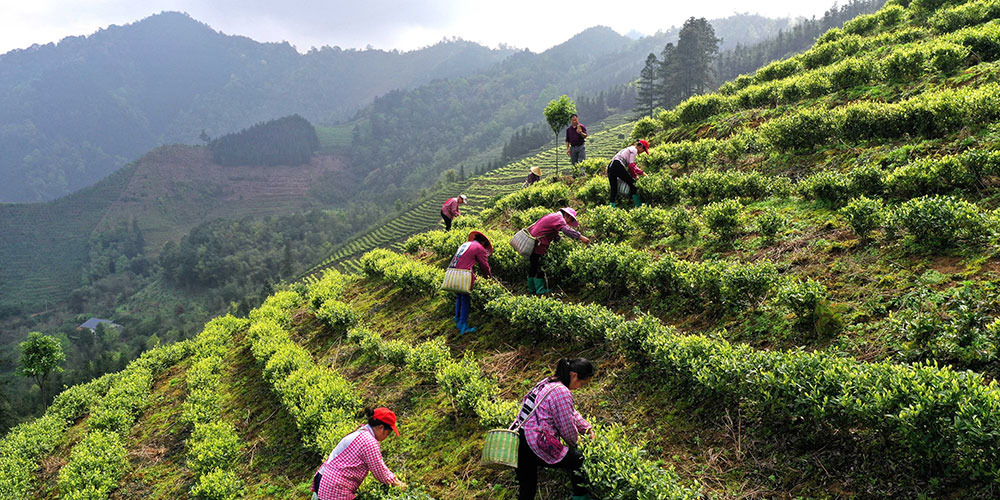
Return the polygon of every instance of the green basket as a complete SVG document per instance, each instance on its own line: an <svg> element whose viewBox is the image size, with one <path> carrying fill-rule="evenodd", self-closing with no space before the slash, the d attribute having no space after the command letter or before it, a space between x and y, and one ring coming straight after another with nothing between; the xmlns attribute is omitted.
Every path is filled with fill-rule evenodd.
<svg viewBox="0 0 1000 500"><path fill-rule="evenodd" d="M511 467L516 468L518 464L518 456L519 440L518 431L514 431L506 429L494 429L487 432L483 448L482 461L484 465L499 467Z"/></svg>

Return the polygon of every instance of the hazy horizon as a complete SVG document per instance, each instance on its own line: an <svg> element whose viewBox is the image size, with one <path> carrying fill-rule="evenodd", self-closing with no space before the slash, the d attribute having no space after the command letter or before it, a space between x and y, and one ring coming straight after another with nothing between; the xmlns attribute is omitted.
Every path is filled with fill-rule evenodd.
<svg viewBox="0 0 1000 500"><path fill-rule="evenodd" d="M95 0L80 2L64 0L40 0L33 2L6 2L0 5L0 53L55 42L70 36L87 36L111 25L125 25L164 11L185 12L193 18L229 35L242 35L261 42L288 42L303 54L313 47L331 46L410 51L456 37L494 48L502 44L541 52L590 27L605 25L624 35L632 31L648 35L680 25L688 17L722 18L738 13L758 14L772 18L820 16L833 5L833 0L781 1L759 5L754 12L745 11L745 3L723 0L677 6L647 5L635 0L614 3L587 1L572 3L548 3L540 5L522 0L504 3L504 9L493 9L454 0L430 0L400 3L383 0L373 0L361 5L355 2L305 0L279 5L264 0L199 2L191 0L161 0L138 2L119 0ZM561 17L567 20L562 23L551 22Z"/></svg>

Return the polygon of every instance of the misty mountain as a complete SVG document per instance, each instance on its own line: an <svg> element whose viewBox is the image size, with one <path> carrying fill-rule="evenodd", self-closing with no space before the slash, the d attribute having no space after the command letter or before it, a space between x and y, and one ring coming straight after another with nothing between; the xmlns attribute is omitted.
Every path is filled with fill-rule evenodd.
<svg viewBox="0 0 1000 500"><path fill-rule="evenodd" d="M93 183L159 144L180 142L196 143L202 130L214 137L269 119L297 113L312 121L333 122L348 116L374 97L394 89L412 87L435 79L461 76L502 61L512 51L492 49L457 39L415 51L349 50L326 46L301 55L288 43L260 43L242 36L226 35L181 13L166 12L123 26L112 26L88 36L68 37L57 43L8 52L0 57L0 174L6 181L0 188L0 201L35 201L52 199Z"/></svg>

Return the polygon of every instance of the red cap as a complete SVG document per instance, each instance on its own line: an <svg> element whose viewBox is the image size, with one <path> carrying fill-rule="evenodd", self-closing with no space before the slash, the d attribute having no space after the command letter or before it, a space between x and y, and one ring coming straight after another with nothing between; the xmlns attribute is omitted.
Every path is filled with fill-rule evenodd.
<svg viewBox="0 0 1000 500"><path fill-rule="evenodd" d="M642 145L645 150L645 153L649 154L649 145L648 141L644 140L639 140L638 142Z"/></svg>
<svg viewBox="0 0 1000 500"><path fill-rule="evenodd" d="M374 409L373 418L379 421L390 425L397 436L399 436L399 432L396 425L397 418L394 412L384 407L381 407Z"/></svg>

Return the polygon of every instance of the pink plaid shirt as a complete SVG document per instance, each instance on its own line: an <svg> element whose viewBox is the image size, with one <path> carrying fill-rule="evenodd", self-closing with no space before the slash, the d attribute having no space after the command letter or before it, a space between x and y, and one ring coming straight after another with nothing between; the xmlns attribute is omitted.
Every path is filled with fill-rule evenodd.
<svg viewBox="0 0 1000 500"><path fill-rule="evenodd" d="M522 426L528 445L537 456L549 464L555 464L561 461L569 451L568 445L576 446L580 432L584 432L593 427L576 411L574 400L570 390L559 381L550 382L547 377L540 382L527 394L536 393L539 398L553 385L552 389Z"/></svg>
<svg viewBox="0 0 1000 500"><path fill-rule="evenodd" d="M560 232L575 239L580 239L581 234L577 231L568 225L564 217L560 211L556 211L545 216L538 220L528 229L529 234L538 240L535 248L534 253L544 255L552 241L555 240Z"/></svg>
<svg viewBox="0 0 1000 500"><path fill-rule="evenodd" d="M396 476L390 471L384 462L381 453L380 446L374 435L367 426L362 426L367 428L359 434L350 445L337 456L323 464L323 471L317 495L320 500L351 500L355 498L357 489L370 471L377 480L386 484L393 484L397 482Z"/></svg>

